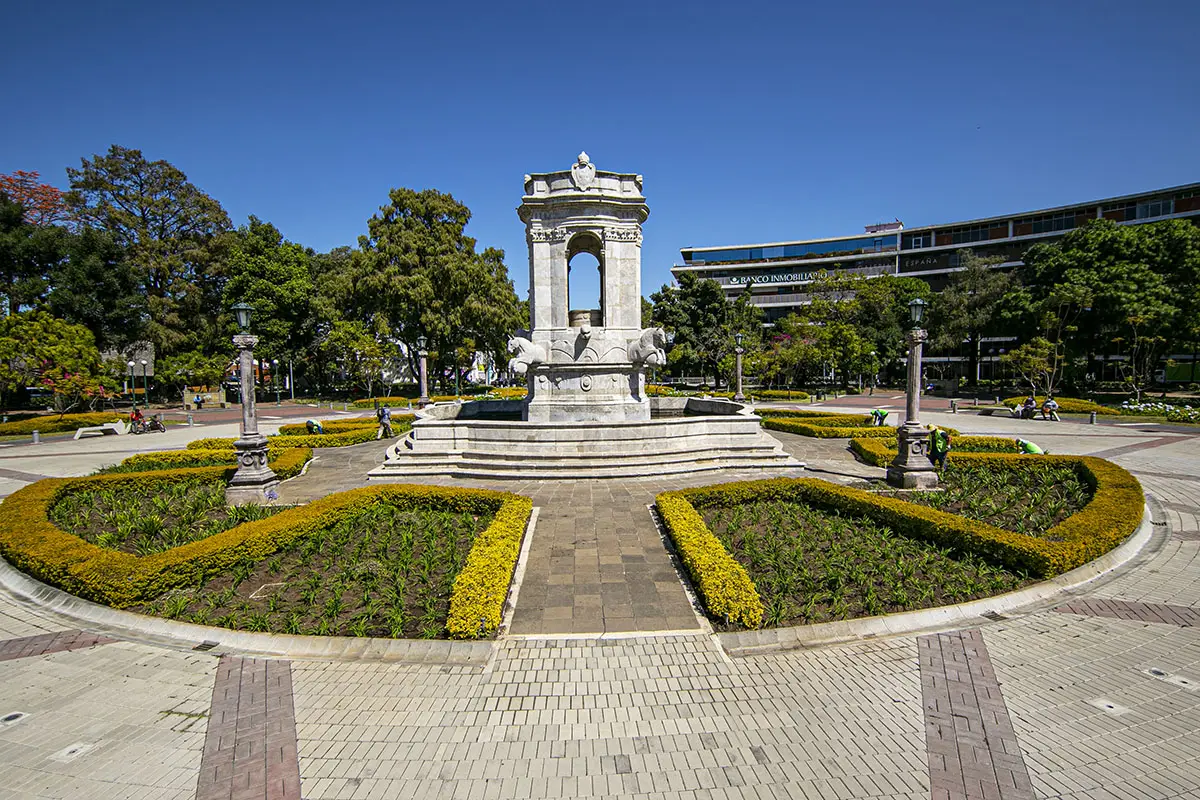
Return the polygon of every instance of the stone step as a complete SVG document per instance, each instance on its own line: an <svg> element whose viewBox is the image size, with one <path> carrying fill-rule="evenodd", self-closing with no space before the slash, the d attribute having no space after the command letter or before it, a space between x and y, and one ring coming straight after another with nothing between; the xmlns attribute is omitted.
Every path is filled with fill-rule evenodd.
<svg viewBox="0 0 1200 800"><path fill-rule="evenodd" d="M401 480L414 476L439 475L487 479L580 479L648 477L720 470L765 470L777 475L780 470L802 469L804 465L791 459L785 452L780 454L726 455L658 463L623 463L618 460L608 459L580 463L550 465L534 462L522 462L515 459L508 462L481 461L465 458L456 460L408 458L389 461L369 473L370 479Z"/></svg>

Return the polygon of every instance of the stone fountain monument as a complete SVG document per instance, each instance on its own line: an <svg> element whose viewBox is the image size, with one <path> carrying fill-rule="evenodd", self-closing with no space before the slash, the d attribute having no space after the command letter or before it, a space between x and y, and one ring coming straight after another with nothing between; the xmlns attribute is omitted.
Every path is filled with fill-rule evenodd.
<svg viewBox="0 0 1200 800"><path fill-rule="evenodd" d="M705 398L648 398L645 388L645 368L665 365L665 334L660 328L641 328L641 226L648 216L641 175L598 171L584 152L567 171L525 175L524 195L517 213L525 224L529 251L530 329L511 339L509 370L526 378L528 392L525 400L435 404L420 411L412 429L399 444L389 447L384 463L369 473L369 478L402 480L416 475L516 478L620 478L722 469L789 470L803 467L760 429L760 419L744 404ZM600 272L600 309L570 309L568 274L572 258L585 251L596 258Z"/></svg>

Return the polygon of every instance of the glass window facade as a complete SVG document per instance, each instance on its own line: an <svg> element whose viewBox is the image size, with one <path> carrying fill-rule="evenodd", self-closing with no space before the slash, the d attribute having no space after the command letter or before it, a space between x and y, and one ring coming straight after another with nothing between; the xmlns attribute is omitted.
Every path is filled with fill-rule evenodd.
<svg viewBox="0 0 1200 800"><path fill-rule="evenodd" d="M896 249L897 237L894 233L883 236L873 236L814 243L780 245L763 248L735 248L712 251L695 252L686 250L682 253L685 263L704 263L754 261L779 258L797 258L855 254L867 252L882 252Z"/></svg>

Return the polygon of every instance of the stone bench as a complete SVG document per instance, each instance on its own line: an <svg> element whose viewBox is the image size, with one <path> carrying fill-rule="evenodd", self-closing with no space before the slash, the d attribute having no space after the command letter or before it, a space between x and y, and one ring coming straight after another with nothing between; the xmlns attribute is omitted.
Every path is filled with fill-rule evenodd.
<svg viewBox="0 0 1200 800"><path fill-rule="evenodd" d="M78 440L85 434L97 433L101 435L122 435L128 433L128 428L125 422L115 422L95 426L81 427L75 431L74 439Z"/></svg>

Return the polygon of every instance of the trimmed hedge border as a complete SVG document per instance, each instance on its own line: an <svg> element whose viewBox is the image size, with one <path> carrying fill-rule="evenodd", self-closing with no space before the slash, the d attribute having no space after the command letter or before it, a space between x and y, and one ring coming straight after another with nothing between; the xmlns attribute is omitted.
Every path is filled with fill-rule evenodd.
<svg viewBox="0 0 1200 800"><path fill-rule="evenodd" d="M193 449L136 454L121 462L122 472L129 472L231 465L236 464L236 451L230 448L205 450ZM294 477L312 456L312 448L288 448L268 447L268 464L274 469L281 480ZM121 474L112 468L100 470L100 474Z"/></svg>
<svg viewBox="0 0 1200 800"><path fill-rule="evenodd" d="M747 571L725 548L707 526L683 492L666 492L656 496L656 507L708 612L718 618L723 617L751 628L760 627L764 610L761 599Z"/></svg>
<svg viewBox="0 0 1200 800"><path fill-rule="evenodd" d="M317 449L350 446L375 440L378 432L376 425L369 427L355 427L344 432L307 435L276 435L267 437L268 448L287 448L304 447ZM233 449L235 438L205 438L192 441L186 447L190 450L214 450ZM411 428L411 418L393 422L393 435L400 435Z"/></svg>
<svg viewBox="0 0 1200 800"><path fill-rule="evenodd" d="M949 458L953 460L960 453L996 453L1013 454L1015 437L967 436L952 436ZM850 443L850 449L865 462L874 466L887 467L897 455L896 437L886 438L853 438Z"/></svg>
<svg viewBox="0 0 1200 800"><path fill-rule="evenodd" d="M1100 415L1121 415L1120 409L1116 409L1083 399L1065 397L1055 397L1059 405L1058 412L1063 413L1087 413L1094 412ZM1003 400L1002 404L1009 408L1014 408L1024 403L1027 396L1021 397L1011 397ZM1046 401L1046 396L1036 396L1037 409L1040 414L1041 405Z"/></svg>
<svg viewBox="0 0 1200 800"><path fill-rule="evenodd" d="M53 415L39 415L16 421L0 424L0 436L13 435L28 435L37 429L41 435L47 434L74 431L82 427L90 427L125 420L123 415L111 412L68 414L60 417Z"/></svg>
<svg viewBox="0 0 1200 800"><path fill-rule="evenodd" d="M865 516L886 525L901 535L984 557L991 562L1045 579L1081 566L1117 546L1136 530L1142 519L1144 496L1140 485L1130 473L1110 461L1086 456L1043 456L1038 459L1076 466L1094 491L1092 500L1082 509L1045 533L1045 537L1028 536L902 500L815 479L773 479L727 484L659 494L656 504L688 567L710 614L737 619L751 628L761 624L761 612L755 618L753 608L761 609L761 600L751 582L748 591L740 581L745 572L708 529L696 509L764 500L797 501L855 516ZM1018 454L962 454L956 458L1003 469L1020 469L1030 458ZM709 552L714 542L725 557ZM725 589L726 585L737 587L736 595ZM688 561L689 550L699 556Z"/></svg>
<svg viewBox="0 0 1200 800"><path fill-rule="evenodd" d="M497 491L409 485L384 485L341 492L158 554L142 557L98 547L53 525L48 511L59 498L75 489L169 484L185 478L223 482L235 472L233 467L200 468L43 480L19 490L0 504L0 554L17 569L77 596L120 608L159 597L167 591L193 585L204 575L222 572L245 558L260 560L313 532L380 501L406 508L434 508L457 512L493 512L493 524L479 534L454 585L447 629L458 638L475 638L493 633L499 626L504 602L533 502L528 498ZM292 448L281 455L279 461L299 461L305 451Z"/></svg>
<svg viewBox="0 0 1200 800"><path fill-rule="evenodd" d="M353 418L325 421L321 423L325 434L343 433L362 430L366 427L376 431L379 426L377 421L372 417ZM279 426L278 436L308 435L306 424L286 424Z"/></svg>
<svg viewBox="0 0 1200 800"><path fill-rule="evenodd" d="M815 424L811 422L786 419L775 417L764 417L762 421L763 428L817 438L849 438L856 437L895 438L898 430L893 426L860 427L856 426L834 427Z"/></svg>

